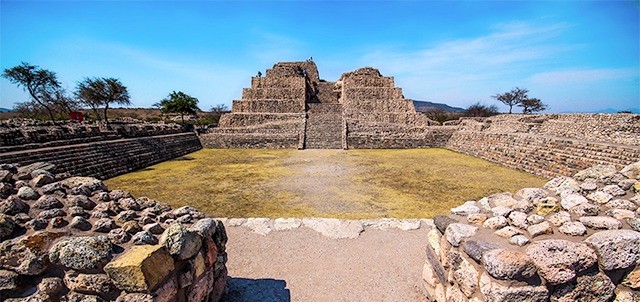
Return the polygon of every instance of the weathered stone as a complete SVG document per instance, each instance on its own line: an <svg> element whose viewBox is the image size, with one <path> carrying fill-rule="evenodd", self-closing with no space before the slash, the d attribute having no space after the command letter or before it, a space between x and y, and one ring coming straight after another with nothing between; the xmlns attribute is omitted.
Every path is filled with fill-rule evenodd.
<svg viewBox="0 0 640 302"><path fill-rule="evenodd" d="M595 229L619 229L622 227L622 223L618 220L614 218L605 216L588 216L586 217L579 217L579 221L587 227Z"/></svg>
<svg viewBox="0 0 640 302"><path fill-rule="evenodd" d="M587 195L588 199L595 202L599 204L604 204L610 201L613 197L611 194L606 193L602 191L597 191Z"/></svg>
<svg viewBox="0 0 640 302"><path fill-rule="evenodd" d="M204 238L212 238L215 236L217 224L216 220L209 218L205 218L199 220L191 226L191 230L195 231L199 234ZM301 225L301 220L298 219L300 223ZM275 226L275 221L274 224Z"/></svg>
<svg viewBox="0 0 640 302"><path fill-rule="evenodd" d="M489 250L496 249L500 247L499 245L482 240L476 239L471 239L463 242L461 246L465 253L470 257L477 262L480 262L484 253Z"/></svg>
<svg viewBox="0 0 640 302"><path fill-rule="evenodd" d="M524 229L528 227L527 220L527 214L518 211L514 211L510 213L508 217L510 221L510 224L516 227Z"/></svg>
<svg viewBox="0 0 640 302"><path fill-rule="evenodd" d="M134 234L142 230L142 229L138 223L139 222L133 221L128 221L122 224L122 229L126 231L126 232L130 234Z"/></svg>
<svg viewBox="0 0 640 302"><path fill-rule="evenodd" d="M19 285L19 275L16 273L11 271L5 270L0 270L0 291L4 291L15 290Z"/></svg>
<svg viewBox="0 0 640 302"><path fill-rule="evenodd" d="M42 195L34 204L33 202L33 207L37 209L41 209L48 210L58 208L63 208L64 205L60 201L55 195Z"/></svg>
<svg viewBox="0 0 640 302"><path fill-rule="evenodd" d="M196 231L189 230L180 224L172 224L165 230L160 239L160 245L163 245L171 255L175 256L177 260L182 260L190 258L196 254L202 245L202 238Z"/></svg>
<svg viewBox="0 0 640 302"><path fill-rule="evenodd" d="M547 197L546 193L543 189L539 188L523 188L516 193L516 196L519 196L528 201L532 203L543 199Z"/></svg>
<svg viewBox="0 0 640 302"><path fill-rule="evenodd" d="M67 196L67 204L70 206L76 206L81 207L86 210L92 210L96 207L96 203L88 197L84 195L69 195L71 196Z"/></svg>
<svg viewBox="0 0 640 302"><path fill-rule="evenodd" d="M615 287L607 275L599 271L597 274L589 274L578 277L575 283L570 283L562 284L556 288L551 297L551 301L565 302L582 301L608 302L613 295Z"/></svg>
<svg viewBox="0 0 640 302"><path fill-rule="evenodd" d="M62 301L67 302L106 302L106 301L98 296L92 295L88 295L75 292L69 292L66 296L62 298Z"/></svg>
<svg viewBox="0 0 640 302"><path fill-rule="evenodd" d="M503 285L493 280L486 271L480 276L479 285L480 289L485 301L490 302L520 302L524 301L531 302L544 302L548 300L548 291L546 287L542 285L536 286L527 285L521 286L515 286Z"/></svg>
<svg viewBox="0 0 640 302"><path fill-rule="evenodd" d="M499 193L488 196L488 201L492 208L493 207L500 206L507 207L511 207L517 203L517 200L512 197L511 193L506 192L504 193Z"/></svg>
<svg viewBox="0 0 640 302"><path fill-rule="evenodd" d="M154 235L147 231L140 231L133 235L132 240L135 245L154 245L158 243L158 240Z"/></svg>
<svg viewBox="0 0 640 302"><path fill-rule="evenodd" d="M640 289L640 266L636 264L636 267L622 280L622 284L636 290Z"/></svg>
<svg viewBox="0 0 640 302"><path fill-rule="evenodd" d="M625 220L629 225L632 229L638 232L640 232L640 218L635 218L631 219L627 219Z"/></svg>
<svg viewBox="0 0 640 302"><path fill-rule="evenodd" d="M587 192L594 191L598 189L598 187L597 183L593 182L585 182L580 185L580 189Z"/></svg>
<svg viewBox="0 0 640 302"><path fill-rule="evenodd" d="M152 293L161 283L175 268L173 259L166 249L161 245L141 245L131 247L121 255L110 262L104 268L104 270L114 283L117 288L130 292Z"/></svg>
<svg viewBox="0 0 640 302"><path fill-rule="evenodd" d="M606 207L614 209L623 209L633 211L637 209L638 207L636 204L628 200L622 199L614 199L607 203L605 206Z"/></svg>
<svg viewBox="0 0 640 302"><path fill-rule="evenodd" d="M451 209L452 214L458 215L465 216L472 214L475 214L480 212L480 208L476 205L475 201L468 201L464 203L464 204L457 207Z"/></svg>
<svg viewBox="0 0 640 302"><path fill-rule="evenodd" d="M111 300L117 296L117 290L109 277L104 274L85 274L70 270L65 273L64 280L65 285L71 290L79 293L99 296L104 299Z"/></svg>
<svg viewBox="0 0 640 302"><path fill-rule="evenodd" d="M545 219L543 216L535 214L531 215L530 214L527 218L527 223L530 225L532 225L540 223L544 221Z"/></svg>
<svg viewBox="0 0 640 302"><path fill-rule="evenodd" d="M482 262L486 271L492 276L498 279L507 280L523 280L532 277L536 272L536 268L530 258L526 254L516 251L504 249L494 249L485 252L482 258Z"/></svg>
<svg viewBox="0 0 640 302"><path fill-rule="evenodd" d="M74 217L69 225L72 228L77 229L82 231L86 231L91 230L92 226L90 222L84 218L79 216L75 216L77 217Z"/></svg>
<svg viewBox="0 0 640 302"><path fill-rule="evenodd" d="M486 228L493 229L497 229L502 228L508 225L508 221L505 217L501 216L495 216L489 218L483 223L483 227Z"/></svg>
<svg viewBox="0 0 640 302"><path fill-rule="evenodd" d="M114 244L123 244L128 242L131 240L132 236L123 229L121 228L117 228L119 229L112 229L107 235L110 241Z"/></svg>
<svg viewBox="0 0 640 302"><path fill-rule="evenodd" d="M50 173L47 174L45 173L34 176L29 182L32 187L41 187L48 184L55 182L55 177Z"/></svg>
<svg viewBox="0 0 640 302"><path fill-rule="evenodd" d="M534 237L545 234L551 234L553 233L553 229L550 223L546 221L541 222L541 223L529 226L527 230L531 236L532 237Z"/></svg>
<svg viewBox="0 0 640 302"><path fill-rule="evenodd" d="M619 220L628 219L632 219L636 217L636 215L634 211L623 209L611 209L606 212L606 216L607 215Z"/></svg>
<svg viewBox="0 0 640 302"><path fill-rule="evenodd" d="M25 227L29 229L36 230L40 230L45 229L48 225L48 220L46 219L36 218L38 219L32 219L25 223Z"/></svg>
<svg viewBox="0 0 640 302"><path fill-rule="evenodd" d="M55 297L59 296L62 292L66 290L65 286L63 282L62 278L56 277L44 277L37 286L37 291L46 295L50 297Z"/></svg>
<svg viewBox="0 0 640 302"><path fill-rule="evenodd" d="M457 247L464 239L472 236L476 234L478 228L467 224L459 223L452 223L446 228L444 235L448 241L452 246Z"/></svg>
<svg viewBox="0 0 640 302"><path fill-rule="evenodd" d="M553 191L559 195L565 192L579 192L580 186L578 182L573 179L569 177L561 176L562 177L557 177L551 180L544 185L544 188Z"/></svg>
<svg viewBox="0 0 640 302"><path fill-rule="evenodd" d="M124 198L133 198L133 197L129 192L122 190L113 190L108 193L109 199L109 200L113 201L117 201Z"/></svg>
<svg viewBox="0 0 640 302"><path fill-rule="evenodd" d="M132 211L137 211L141 210L141 206L136 199L135 199L131 197L123 197L125 198L116 199L119 207L125 210Z"/></svg>
<svg viewBox="0 0 640 302"><path fill-rule="evenodd" d="M589 203L589 201L584 197L582 195L573 193L574 194L569 194L563 197L560 203L563 209L568 210L569 210L574 207L581 204Z"/></svg>
<svg viewBox="0 0 640 302"><path fill-rule="evenodd" d="M33 189L31 187L25 186L20 188L19 188L17 193L16 196L24 200L35 200L39 198L39 194Z"/></svg>
<svg viewBox="0 0 640 302"><path fill-rule="evenodd" d="M112 245L107 236L96 236L94 237L70 237L59 240L49 251L49 258L52 263L59 264L72 269L82 271L100 270L112 257Z"/></svg>
<svg viewBox="0 0 640 302"><path fill-rule="evenodd" d="M467 297L471 297L477 288L478 280L479 276L478 272L472 264L460 253L456 251L451 251L448 255L448 262L453 274L454 279L459 286L463 294Z"/></svg>
<svg viewBox="0 0 640 302"><path fill-rule="evenodd" d="M67 234L64 232L48 232L37 232L27 236L4 241L0 243L0 267L11 270L23 275L38 275L45 271L50 265L48 254L48 250L53 241Z"/></svg>
<svg viewBox="0 0 640 302"><path fill-rule="evenodd" d="M57 191L63 191L64 189L60 183L61 182L55 182L48 184L41 187L40 190L43 194L51 194L56 192Z"/></svg>
<svg viewBox="0 0 640 302"><path fill-rule="evenodd" d="M246 222L242 225L252 230L253 232L264 236L265 235L269 234L271 232L271 228L269 224L269 219L267 218L248 218Z"/></svg>
<svg viewBox="0 0 640 302"><path fill-rule="evenodd" d="M587 231L586 227L580 222L575 221L577 222L566 222L561 226L557 229L562 233L567 235L576 236L583 236Z"/></svg>
<svg viewBox="0 0 640 302"><path fill-rule="evenodd" d="M152 223L143 226L143 230L147 231L153 234L158 235L163 233L165 229L158 223Z"/></svg>
<svg viewBox="0 0 640 302"><path fill-rule="evenodd" d="M53 217L55 218L51 219L50 224L52 227L53 228L61 228L66 226L67 224L68 226L68 221L63 217Z"/></svg>
<svg viewBox="0 0 640 302"><path fill-rule="evenodd" d="M482 213L477 213L475 214L469 214L467 217L467 221L472 224L476 224L479 225L483 223L487 218L487 215Z"/></svg>
<svg viewBox="0 0 640 302"><path fill-rule="evenodd" d="M440 257L440 244L441 236L442 236L438 230L434 228L430 230L429 231L427 235L428 242L432 249L438 257L439 255Z"/></svg>
<svg viewBox="0 0 640 302"><path fill-rule="evenodd" d="M0 203L0 212L9 215L14 215L18 213L29 213L29 205L20 199L14 196L11 196L5 200Z"/></svg>
<svg viewBox="0 0 640 302"><path fill-rule="evenodd" d="M621 269L625 269L635 264L640 255L640 233L632 230L623 229L621 230L608 230L597 232L588 237L585 242L589 244L595 249L598 256L600 267L605 270Z"/></svg>
<svg viewBox="0 0 640 302"><path fill-rule="evenodd" d="M557 239L551 239L532 242L526 250L526 254L531 258L538 269L538 273L548 282L552 284L559 284L567 282L575 278L576 274L585 270L596 264L597 260L596 253L584 243L576 243L565 240Z"/></svg>
<svg viewBox="0 0 640 302"><path fill-rule="evenodd" d="M81 191L89 193L83 195L89 195L93 192L99 190L106 191L107 189L103 182L101 180L91 177L69 177L59 182L62 186L70 189L73 188L81 188L80 192Z"/></svg>
<svg viewBox="0 0 640 302"><path fill-rule="evenodd" d="M613 301L614 302L636 302L640 301L640 295L639 291L635 290L633 290L619 286L614 290L614 295L615 297Z"/></svg>
<svg viewBox="0 0 640 302"><path fill-rule="evenodd" d="M435 287L437 283L438 285L440 282L438 278L430 261L426 261L424 265L423 266L422 275L422 279L428 284L432 287Z"/></svg>
<svg viewBox="0 0 640 302"><path fill-rule="evenodd" d="M600 210L600 206L594 204L588 203L582 203L584 204L579 204L569 209L569 212L577 216L597 216Z"/></svg>
<svg viewBox="0 0 640 302"><path fill-rule="evenodd" d="M519 246L523 246L530 242L529 238L528 238L524 235L515 235L509 238L509 243L515 245Z"/></svg>
<svg viewBox="0 0 640 302"><path fill-rule="evenodd" d="M494 234L504 238L509 238L515 235L521 235L523 234L521 230L518 229L511 226L506 226L494 232Z"/></svg>
<svg viewBox="0 0 640 302"><path fill-rule="evenodd" d="M626 194L626 191L621 188L617 185L607 185L601 189L605 194L609 194L613 196L622 196Z"/></svg>
<svg viewBox="0 0 640 302"><path fill-rule="evenodd" d="M490 208L490 210L494 216L502 216L506 217L514 210L510 207L501 206L498 206Z"/></svg>
<svg viewBox="0 0 640 302"><path fill-rule="evenodd" d="M116 228L117 226L113 220L109 218L99 218L94 224L94 231L96 232L107 233L112 229Z"/></svg>
<svg viewBox="0 0 640 302"><path fill-rule="evenodd" d="M291 218L278 218L273 221L273 226L274 230L279 231L289 230L296 229L300 228L302 225L302 221L301 219Z"/></svg>
<svg viewBox="0 0 640 302"><path fill-rule="evenodd" d="M624 167L620 172L622 174L628 178L640 180L640 162L635 162Z"/></svg>
<svg viewBox="0 0 640 302"><path fill-rule="evenodd" d="M349 238L353 239L358 237L365 229L360 221L332 219L314 218L306 218L302 220L303 225L312 229L330 238L338 239L343 238Z"/></svg>
<svg viewBox="0 0 640 302"><path fill-rule="evenodd" d="M0 239L3 239L7 237L12 234L15 228L15 221L9 216L2 214L0 214Z"/></svg>
<svg viewBox="0 0 640 302"><path fill-rule="evenodd" d="M0 170L0 182L8 182L12 179L13 175L14 174L9 171L5 170Z"/></svg>
<svg viewBox="0 0 640 302"><path fill-rule="evenodd" d="M116 300L116 302L155 302L153 296L149 294L139 293L127 293L127 294L119 296Z"/></svg>
<svg viewBox="0 0 640 302"><path fill-rule="evenodd" d="M67 215L62 209L49 209L51 210L46 210L42 211L38 214L37 218L42 219L50 219L56 217L63 217Z"/></svg>
<svg viewBox="0 0 640 302"><path fill-rule="evenodd" d="M557 202L545 201L546 202L541 202L537 204L536 203L535 209L537 214L543 216L549 215L549 214L557 212L561 209Z"/></svg>
<svg viewBox="0 0 640 302"><path fill-rule="evenodd" d="M604 182L609 179L611 179L614 175L618 173L617 168L613 165L598 165L591 167L581 171L575 174L574 177L576 180L583 181L591 180L593 181Z"/></svg>
<svg viewBox="0 0 640 302"><path fill-rule="evenodd" d="M434 223L436 227L440 232L441 234L445 234L444 233L449 224L456 223L457 221L446 216L435 216L433 219Z"/></svg>
<svg viewBox="0 0 640 302"><path fill-rule="evenodd" d="M135 220L138 216L138 215L135 211L131 210L124 210L119 213L114 217L114 221L119 224L121 225L128 221L130 221Z"/></svg>

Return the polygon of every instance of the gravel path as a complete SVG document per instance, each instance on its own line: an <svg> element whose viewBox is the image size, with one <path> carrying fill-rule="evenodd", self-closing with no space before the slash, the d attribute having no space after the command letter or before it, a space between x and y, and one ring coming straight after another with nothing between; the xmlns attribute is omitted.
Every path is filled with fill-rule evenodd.
<svg viewBox="0 0 640 302"><path fill-rule="evenodd" d="M259 234L265 227L252 229L248 226L232 226L226 223L229 240L227 245L229 280L229 291L222 300L227 302L258 301L421 301L421 273L425 258L424 249L427 244L427 233L429 228L423 221L419 229L403 231L397 228L382 230L368 226L356 239L337 239L328 237L304 225L290 230L276 231L268 231L266 235ZM347 221L351 225L360 221Z"/></svg>

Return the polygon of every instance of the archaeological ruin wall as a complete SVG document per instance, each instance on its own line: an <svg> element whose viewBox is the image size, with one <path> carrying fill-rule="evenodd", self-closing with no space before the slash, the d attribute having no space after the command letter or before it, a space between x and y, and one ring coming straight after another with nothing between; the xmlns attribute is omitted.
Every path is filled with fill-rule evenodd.
<svg viewBox="0 0 640 302"><path fill-rule="evenodd" d="M640 161L619 170L613 165L600 165L578 172L572 177L556 177L540 188L526 188L514 193L499 193L474 201L469 201L451 210L451 216L438 216L434 218L435 228L429 231L422 277L425 296L431 301L494 301L499 302L542 301L640 301L640 218Z"/></svg>
<svg viewBox="0 0 640 302"><path fill-rule="evenodd" d="M38 162L51 162L59 167L58 172L95 177L101 179L106 179L137 170L165 161L177 158L203 148L197 136L193 132L175 134L148 136L124 139L102 140L88 143L70 144L62 144L58 146L13 151L0 153L0 163L11 163L26 165Z"/></svg>
<svg viewBox="0 0 640 302"><path fill-rule="evenodd" d="M64 168L46 162L19 167L9 164L0 164L0 301L12 302L23 301L110 301L129 302L174 301L215 302L220 300L227 282L226 230L219 220L211 219L190 206L173 209L165 203L144 197L136 198L126 191L108 189L100 179L56 173Z"/></svg>
<svg viewBox="0 0 640 302"><path fill-rule="evenodd" d="M502 165L546 177L564 176L572 174L597 164L613 164L619 168L640 160L640 115L628 114L563 114L515 115L503 115L482 119L461 119L458 130L453 133L445 148L478 157Z"/></svg>

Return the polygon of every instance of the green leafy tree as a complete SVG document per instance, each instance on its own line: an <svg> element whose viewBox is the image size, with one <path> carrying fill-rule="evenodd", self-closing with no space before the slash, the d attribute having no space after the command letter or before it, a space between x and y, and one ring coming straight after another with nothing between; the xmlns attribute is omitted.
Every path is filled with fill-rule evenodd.
<svg viewBox="0 0 640 302"><path fill-rule="evenodd" d="M98 119L98 108L103 107L103 116L108 128L109 125L107 112L111 104L130 105L130 96L126 87L118 79L112 78L87 78L78 84L75 94L81 103L91 108Z"/></svg>
<svg viewBox="0 0 640 302"><path fill-rule="evenodd" d="M526 89L516 87L510 91L501 94L497 94L492 97L506 105L509 106L509 114L511 114L513 106L521 104L524 99L527 99L527 93L530 92Z"/></svg>
<svg viewBox="0 0 640 302"><path fill-rule="evenodd" d="M31 97L33 101L46 110L51 120L55 125L55 119L54 114L56 102L59 102L64 95L59 82L55 73L46 69L42 69L37 66L22 62L20 65L4 70L2 76L27 91Z"/></svg>
<svg viewBox="0 0 640 302"><path fill-rule="evenodd" d="M163 113L179 113L181 117L182 122L184 125L184 114L191 114L195 115L199 109L197 105L198 103L198 99L180 91L176 92L174 90L168 97L160 101L159 105Z"/></svg>
<svg viewBox="0 0 640 302"><path fill-rule="evenodd" d="M525 114L529 114L546 110L548 108L546 104L542 103L543 102L539 99L535 98L527 98L523 100L522 100L520 104L518 106L523 108L523 113Z"/></svg>

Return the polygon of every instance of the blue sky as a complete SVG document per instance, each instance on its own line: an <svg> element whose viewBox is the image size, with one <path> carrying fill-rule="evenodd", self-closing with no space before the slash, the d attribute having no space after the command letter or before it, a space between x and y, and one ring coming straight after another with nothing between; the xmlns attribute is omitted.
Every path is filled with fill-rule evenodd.
<svg viewBox="0 0 640 302"><path fill-rule="evenodd" d="M518 87L529 88L530 96L539 98L550 106L550 112L580 111L587 112L610 108L621 110L640 107L640 1L276 1L10 1L0 0L0 67L4 69L26 62L54 71L68 91L73 91L77 83L86 77L117 77L128 87L135 107L149 107L176 89L198 98L202 109L240 99L242 88L250 86L250 77L280 61L300 61L312 56L318 65L321 78L334 82L342 73L366 66L376 67L386 76L394 76L397 86L402 87L406 98L446 103L453 106L466 107L475 102L500 105L491 96ZM13 103L29 99L27 94L4 78L0 82L0 107L13 107Z"/></svg>

